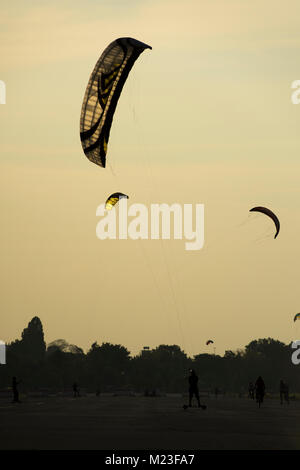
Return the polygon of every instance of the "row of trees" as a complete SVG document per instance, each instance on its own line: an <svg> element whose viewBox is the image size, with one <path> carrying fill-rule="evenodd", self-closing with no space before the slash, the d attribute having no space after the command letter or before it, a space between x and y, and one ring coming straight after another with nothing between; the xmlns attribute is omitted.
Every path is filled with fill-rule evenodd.
<svg viewBox="0 0 300 470"><path fill-rule="evenodd" d="M236 352L227 351L223 357L212 354L200 354L190 358L176 345L161 345L152 350L145 350L133 358L124 346L107 343L99 345L95 342L85 355L82 349L63 340L57 340L46 346L42 324L38 317L34 317L23 331L21 339L7 345L7 364L0 366L0 388L10 387L12 376L16 376L22 380L23 391L47 388L57 391L71 388L75 381L88 391L132 390L139 391L158 389L165 392L181 392L187 389L188 370L193 367L199 375L199 388L213 390L217 388L227 392L246 392L249 381L255 381L258 375L263 375L268 391L278 391L279 380L283 379L288 382L292 391L300 391L300 369L291 362L292 349L280 341L269 338L252 341L244 349Z"/></svg>

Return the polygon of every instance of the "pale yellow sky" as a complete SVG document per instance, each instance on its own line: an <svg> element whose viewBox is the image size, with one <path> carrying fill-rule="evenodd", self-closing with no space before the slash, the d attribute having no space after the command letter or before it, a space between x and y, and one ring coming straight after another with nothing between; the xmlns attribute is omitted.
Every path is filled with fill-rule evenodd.
<svg viewBox="0 0 300 470"><path fill-rule="evenodd" d="M218 353L242 347L252 339L270 336L289 343L297 333L291 318L300 309L298 268L300 227L298 182L300 145L299 133L300 107L291 103L291 83L300 77L300 8L298 2L251 1L101 1L1 2L0 52L1 58L0 77L7 85L7 104L0 106L1 140L1 297L1 339L9 341L17 337L32 316L38 315L43 323L47 341L63 338L86 349L96 340L123 344L135 354L144 345L154 347L161 343L180 344L190 355L206 351L205 340L213 337ZM199 252L185 252L183 241L101 241L96 238L96 208L114 190L129 194L130 202L205 203L205 247ZM108 149L108 167L104 170L90 163L83 154L79 139L79 117L82 99L89 75L99 55L112 39L129 35L152 45L153 50L144 52L135 65L125 86L116 111ZM263 216L248 216L248 210L255 205L269 206L279 216L282 229L274 241L272 223Z"/></svg>

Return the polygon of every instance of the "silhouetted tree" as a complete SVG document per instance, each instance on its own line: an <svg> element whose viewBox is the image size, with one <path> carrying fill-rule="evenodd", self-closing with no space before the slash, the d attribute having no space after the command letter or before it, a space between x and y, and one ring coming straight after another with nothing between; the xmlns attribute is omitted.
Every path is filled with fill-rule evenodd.
<svg viewBox="0 0 300 470"><path fill-rule="evenodd" d="M89 374L89 378L93 385L94 389L108 390L114 387L119 387L124 386L128 374L130 358L130 353L126 348L120 345L115 345L108 343L103 343L100 347L95 341L91 347L87 354L87 362Z"/></svg>
<svg viewBox="0 0 300 470"><path fill-rule="evenodd" d="M10 386L13 375L22 380L21 393L27 389L47 387L55 390L70 389L75 382L91 391L106 391L121 388L132 388L137 391L158 390L169 392L182 392L187 390L188 369L195 369L199 378L199 389L209 389L213 391L216 387L224 391L241 393L246 390L249 382L254 382L260 374L266 383L266 391L279 392L279 381L282 379L289 384L291 392L300 390L300 381L299 366L292 365L291 358L292 351L290 346L271 338L253 340L242 350L235 351L227 350L223 357L213 354L199 354L190 359L177 345L161 345L151 350L144 350L133 358L125 347L108 343L99 344L94 341L86 355L81 348L62 339L51 342L46 350L42 323L38 317L34 317L23 331L20 338L7 345L7 364L0 367L0 387Z"/></svg>
<svg viewBox="0 0 300 470"><path fill-rule="evenodd" d="M27 328L24 329L21 336L22 338L20 342L21 351L27 361L34 363L39 363L44 360L46 349L46 345L44 340L44 336L42 324L38 317L33 317L31 321L28 324Z"/></svg>

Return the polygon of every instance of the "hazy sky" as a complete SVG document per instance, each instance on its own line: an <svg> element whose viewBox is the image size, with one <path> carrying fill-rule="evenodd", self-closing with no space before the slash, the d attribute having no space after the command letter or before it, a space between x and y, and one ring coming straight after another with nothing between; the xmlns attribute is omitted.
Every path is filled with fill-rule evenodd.
<svg viewBox="0 0 300 470"><path fill-rule="evenodd" d="M122 344L135 354L145 345L179 344L189 355L207 351L205 340L214 338L217 353L242 347L254 338L273 337L289 343L299 333L291 320L300 309L299 286L300 233L299 192L300 156L300 105L291 104L291 83L300 77L300 7L298 1L234 0L148 0L2 1L0 20L0 79L6 81L7 105L0 105L1 142L1 305L2 317L0 339L7 341L15 339L33 316L38 315L43 323L47 342L61 337L86 349L96 340ZM186 252L183 241L101 241L96 238L96 208L111 192L120 191L130 195L129 203L203 203L205 207L205 246L199 252ZM115 114L108 150L108 165L105 170L90 163L83 154L79 138L79 119L82 100L89 76L101 52L114 38L131 36L153 46L139 57L126 83ZM256 205L268 206L281 220L281 232L275 241L273 223L263 216L249 215L249 209Z"/></svg>

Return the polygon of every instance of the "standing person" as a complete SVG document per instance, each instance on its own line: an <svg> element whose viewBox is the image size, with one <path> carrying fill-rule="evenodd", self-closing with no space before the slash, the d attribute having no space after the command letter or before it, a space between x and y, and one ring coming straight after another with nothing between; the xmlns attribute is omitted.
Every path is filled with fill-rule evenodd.
<svg viewBox="0 0 300 470"><path fill-rule="evenodd" d="M74 381L73 388L73 396L75 397L79 397L79 393L78 384L75 382Z"/></svg>
<svg viewBox="0 0 300 470"><path fill-rule="evenodd" d="M263 401L265 393L265 384L261 376L259 376L255 384L256 396L256 400L259 404L259 405L264 402Z"/></svg>
<svg viewBox="0 0 300 470"><path fill-rule="evenodd" d="M249 398L254 400L254 396L255 388L253 383L251 381L249 384L248 390Z"/></svg>
<svg viewBox="0 0 300 470"><path fill-rule="evenodd" d="M16 378L15 375L12 379L12 383L13 399L13 403L20 403L19 396L18 386L20 382L20 380L18 383Z"/></svg>
<svg viewBox="0 0 300 470"><path fill-rule="evenodd" d="M280 402L281 406L283 404L283 400L285 391L285 385L283 380L281 378L280 383Z"/></svg>
<svg viewBox="0 0 300 470"><path fill-rule="evenodd" d="M284 394L285 400L287 403L288 405L289 403L289 386L286 382L285 385L285 392Z"/></svg>
<svg viewBox="0 0 300 470"><path fill-rule="evenodd" d="M282 405L284 399L289 405L289 387L287 383L285 383L281 378L280 383L280 404Z"/></svg>
<svg viewBox="0 0 300 470"><path fill-rule="evenodd" d="M192 405L192 399L194 394L196 398L198 403L198 407L201 407L202 409L206 409L206 407L205 405L201 405L200 400L198 386L198 377L193 369L190 370L189 383L189 407L193 406Z"/></svg>

